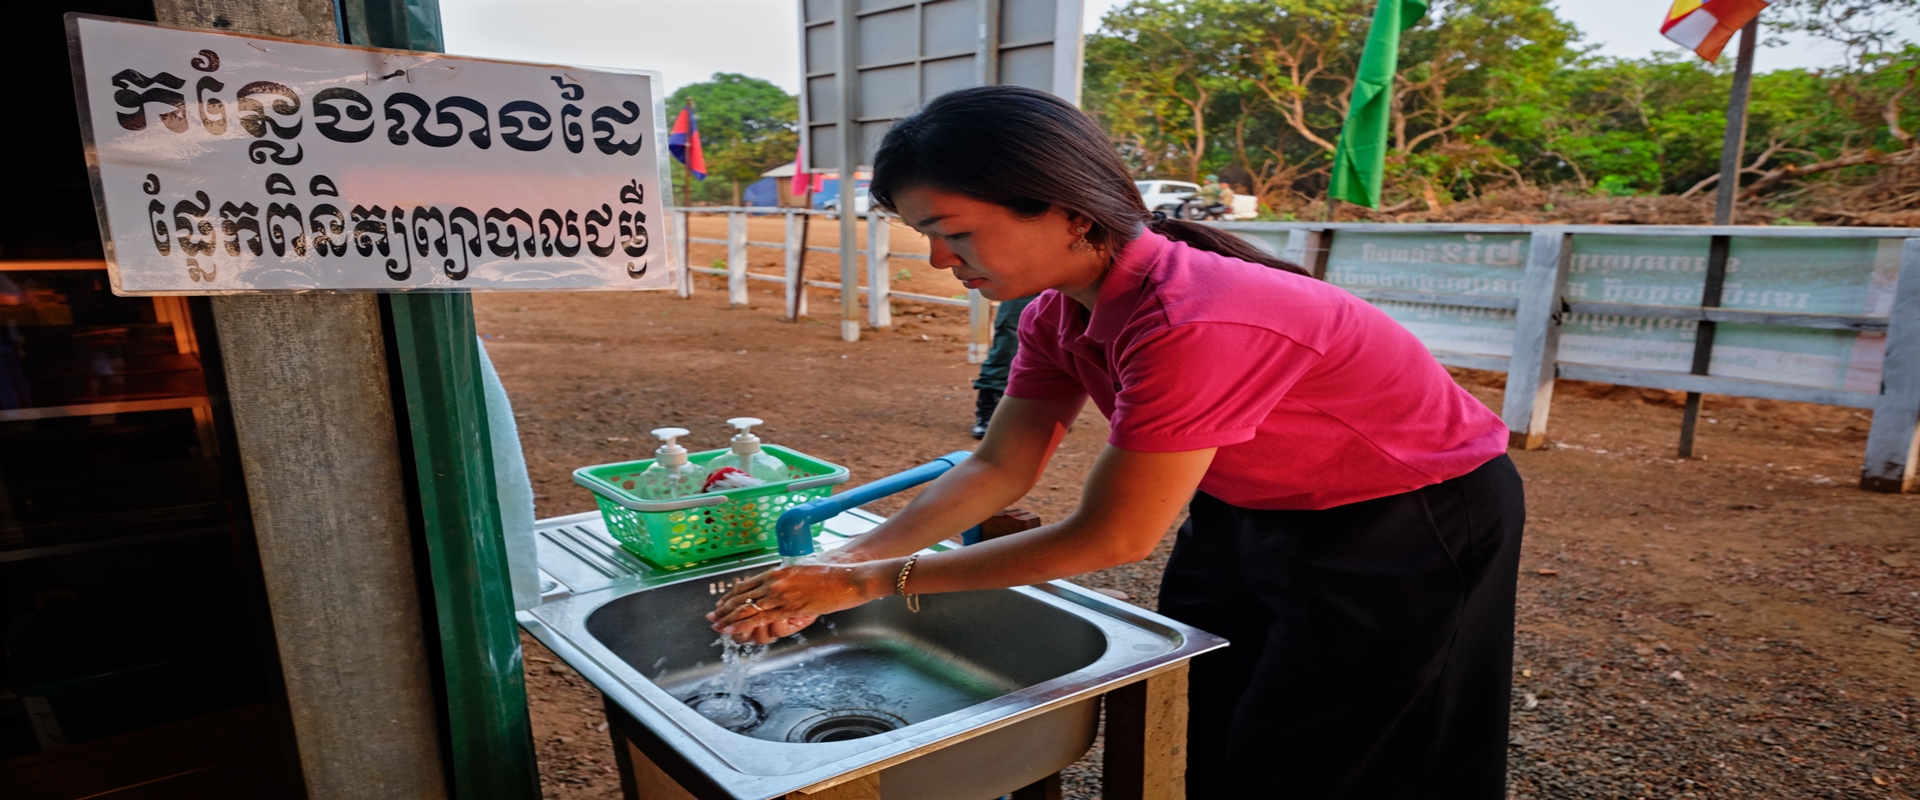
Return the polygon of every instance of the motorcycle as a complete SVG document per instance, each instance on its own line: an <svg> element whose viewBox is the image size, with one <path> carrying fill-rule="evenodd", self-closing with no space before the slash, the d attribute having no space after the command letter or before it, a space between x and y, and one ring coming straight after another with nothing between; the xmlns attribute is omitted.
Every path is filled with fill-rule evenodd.
<svg viewBox="0 0 1920 800"><path fill-rule="evenodd" d="M1182 203L1174 216L1179 219L1194 221L1223 220L1230 219L1234 213L1231 204L1208 204L1196 199L1191 199Z"/></svg>

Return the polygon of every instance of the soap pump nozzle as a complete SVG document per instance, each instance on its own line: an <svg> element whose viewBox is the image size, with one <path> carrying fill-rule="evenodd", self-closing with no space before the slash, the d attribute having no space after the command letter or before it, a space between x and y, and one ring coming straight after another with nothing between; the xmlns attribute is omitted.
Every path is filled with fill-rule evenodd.
<svg viewBox="0 0 1920 800"><path fill-rule="evenodd" d="M688 463L688 451L675 441L678 437L689 435L690 431L682 428L660 428L650 432L665 443L655 451L659 465L667 467L678 467Z"/></svg>
<svg viewBox="0 0 1920 800"><path fill-rule="evenodd" d="M761 439L751 432L752 427L763 423L762 419L747 417L728 419L726 423L736 428L738 432L731 440L731 448L734 453L744 457L761 452Z"/></svg>

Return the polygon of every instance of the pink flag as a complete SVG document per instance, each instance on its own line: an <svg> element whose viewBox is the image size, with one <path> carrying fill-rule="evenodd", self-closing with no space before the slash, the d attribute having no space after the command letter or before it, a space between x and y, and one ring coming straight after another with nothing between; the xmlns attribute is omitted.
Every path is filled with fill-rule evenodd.
<svg viewBox="0 0 1920 800"><path fill-rule="evenodd" d="M804 167L803 151L797 151L795 162L795 173L790 182L791 195L796 197L808 195L812 190L813 176L803 171Z"/></svg>

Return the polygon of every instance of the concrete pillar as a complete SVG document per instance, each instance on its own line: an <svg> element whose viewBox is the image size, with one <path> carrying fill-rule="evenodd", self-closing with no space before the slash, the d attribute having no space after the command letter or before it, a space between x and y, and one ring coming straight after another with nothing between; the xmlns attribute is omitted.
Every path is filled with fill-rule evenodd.
<svg viewBox="0 0 1920 800"><path fill-rule="evenodd" d="M377 300L372 294L226 295L212 300L247 489L308 797L312 800L365 800L441 798L447 796L404 485L404 476ZM160 23L327 42L339 42L334 5L326 0L155 0Z"/></svg>

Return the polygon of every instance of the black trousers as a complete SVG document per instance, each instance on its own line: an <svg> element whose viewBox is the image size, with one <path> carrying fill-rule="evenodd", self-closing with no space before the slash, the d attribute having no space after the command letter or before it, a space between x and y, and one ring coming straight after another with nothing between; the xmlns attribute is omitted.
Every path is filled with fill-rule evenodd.
<svg viewBox="0 0 1920 800"><path fill-rule="evenodd" d="M1505 454L1462 477L1406 493L1319 511L1268 511L1235 507L1203 493L1195 495L1164 576L1159 612L1232 641L1229 648L1196 658L1190 678L1188 797L1197 800L1232 798L1453 798L1496 800L1504 797L1517 569L1525 513L1521 480Z"/></svg>

